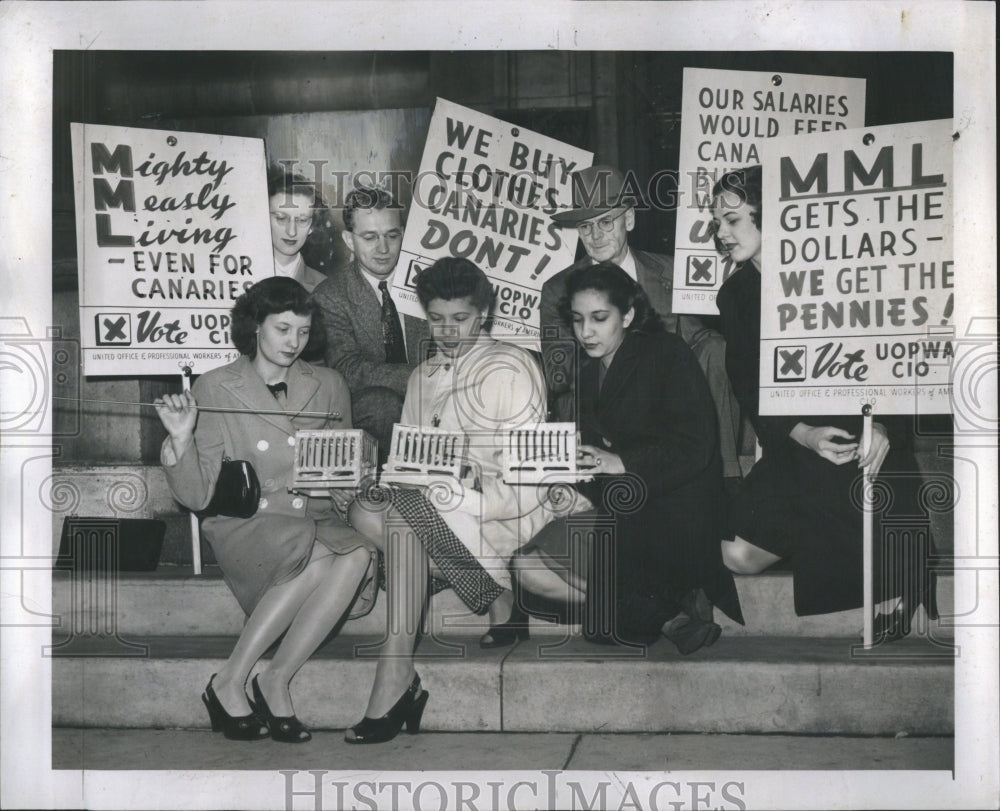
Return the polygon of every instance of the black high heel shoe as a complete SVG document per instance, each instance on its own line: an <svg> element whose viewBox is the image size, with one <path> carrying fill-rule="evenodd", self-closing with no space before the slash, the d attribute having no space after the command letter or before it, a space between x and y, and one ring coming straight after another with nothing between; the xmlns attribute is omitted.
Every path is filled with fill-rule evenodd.
<svg viewBox="0 0 1000 811"><path fill-rule="evenodd" d="M680 623L663 632L664 637L674 643L681 655L689 655L704 647L713 645L718 639L721 634L721 628L718 624L697 619L691 619Z"/></svg>
<svg viewBox="0 0 1000 811"><path fill-rule="evenodd" d="M253 699L251 705L264 721L270 732L270 736L273 740L281 742L300 743L310 741L312 736L308 729L294 716L276 716L271 712L260 688L257 675L253 677L252 684Z"/></svg>
<svg viewBox="0 0 1000 811"><path fill-rule="evenodd" d="M345 736L345 741L354 744L371 744L387 742L395 738L405 724L409 734L418 734L421 718L429 696L429 692L420 689L420 679L417 674L402 696L386 714L379 718L364 717L360 723L350 728L354 738Z"/></svg>
<svg viewBox="0 0 1000 811"><path fill-rule="evenodd" d="M515 597L510 616L507 621L501 624L491 626L488 632L481 637L478 645L483 649L491 649L509 646L520 640L528 640L530 635L529 630L529 617L518 602L515 591Z"/></svg>
<svg viewBox="0 0 1000 811"><path fill-rule="evenodd" d="M202 700L208 711L213 732L223 732L227 739L249 741L267 738L269 734L268 727L260 717L254 712L244 716L230 716L219 700L211 683L217 674L213 674L202 696Z"/></svg>
<svg viewBox="0 0 1000 811"><path fill-rule="evenodd" d="M683 612L663 630L663 635L674 644L682 655L689 655L704 647L714 645L721 633L721 627L714 622L714 609L703 590L697 589L687 593L681 598L680 605Z"/></svg>

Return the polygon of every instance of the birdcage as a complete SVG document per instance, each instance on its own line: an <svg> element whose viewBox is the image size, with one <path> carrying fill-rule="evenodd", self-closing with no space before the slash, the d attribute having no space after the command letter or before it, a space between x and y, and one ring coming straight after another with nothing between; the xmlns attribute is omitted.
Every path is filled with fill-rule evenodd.
<svg viewBox="0 0 1000 811"><path fill-rule="evenodd" d="M418 482L430 477L450 476L460 480L468 468L468 440L463 432L438 428L411 426L396 424L393 428L388 457L379 481L387 483L409 483Z"/></svg>
<svg viewBox="0 0 1000 811"><path fill-rule="evenodd" d="M295 491L321 490L331 488L355 488L374 478L377 465L377 441L362 429L322 429L318 430L297 430L295 440L293 482L289 489Z"/></svg>
<svg viewBox="0 0 1000 811"><path fill-rule="evenodd" d="M528 424L512 429L507 434L503 456L503 479L510 484L529 484L582 481L591 478L594 469L582 467L578 459L576 425L572 422Z"/></svg>

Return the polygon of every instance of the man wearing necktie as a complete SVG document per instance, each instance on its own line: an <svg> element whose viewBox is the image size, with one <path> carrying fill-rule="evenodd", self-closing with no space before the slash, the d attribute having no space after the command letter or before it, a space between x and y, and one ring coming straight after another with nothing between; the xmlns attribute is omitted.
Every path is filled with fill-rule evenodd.
<svg viewBox="0 0 1000 811"><path fill-rule="evenodd" d="M354 426L367 430L378 441L380 462L385 461L393 426L399 418L410 372L426 357L431 337L424 319L408 316L400 317L392 297L392 280L401 250L403 230L401 209L387 191L377 188L356 188L347 195L343 212L345 229L343 237L352 254L350 263L332 271L328 279L315 288L313 296L320 308L327 336L326 364L345 376L351 391Z"/></svg>

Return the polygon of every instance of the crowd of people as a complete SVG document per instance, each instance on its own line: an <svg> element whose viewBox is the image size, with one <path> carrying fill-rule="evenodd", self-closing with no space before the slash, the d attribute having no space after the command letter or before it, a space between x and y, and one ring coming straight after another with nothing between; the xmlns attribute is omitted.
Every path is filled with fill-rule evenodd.
<svg viewBox="0 0 1000 811"><path fill-rule="evenodd" d="M904 420L878 421L866 448L859 441L860 418L762 417L758 410L762 200L760 167L730 171L713 189L712 220L717 247L738 266L718 293L719 328L699 317L672 312L673 259L630 247L637 200L627 197L620 171L597 165L574 175L572 208L552 215L559 226L578 230L584 255L542 286L540 354L490 337L493 286L483 270L465 258L442 258L416 276L416 294L427 318L400 316L392 285L405 231L401 207L382 188L356 188L345 199L343 237L352 258L327 276L309 267L301 256L321 205L316 186L279 168L268 174L275 275L248 288L232 310L232 336L240 358L200 376L189 393L164 395L156 407L167 433L160 457L175 499L196 512L211 503L224 460L247 460L260 478L261 497L252 517L213 515L202 520L203 533L247 620L232 653L202 693L214 729L233 739L304 742L312 736L295 714L289 686L297 671L343 619L373 611L380 587L386 591L387 629L364 717L345 734L351 744L379 743L418 729L428 697L412 662L429 594L451 587L471 611L491 618L481 647L504 647L527 638L529 613L581 623L586 639L599 644L647 645L664 635L684 655L713 644L721 633L713 609L744 622L732 573L754 574L779 564L794 572L795 608L800 616L841 610L861 605L861 513L851 494L859 475L917 471ZM461 432L467 437L471 476L446 486L380 486L313 497L289 492L297 430L362 427L376 439L384 463L395 423ZM577 423L579 463L594 472L572 495L506 482L502 474L502 444L509 429L548 421ZM917 601L935 611L911 549L895 549L881 559L905 559L919 582L883 576L875 635L885 641L905 635ZM763 452L745 478L738 463L743 428L751 425ZM916 498L917 476L907 476L896 494L904 502Z"/></svg>

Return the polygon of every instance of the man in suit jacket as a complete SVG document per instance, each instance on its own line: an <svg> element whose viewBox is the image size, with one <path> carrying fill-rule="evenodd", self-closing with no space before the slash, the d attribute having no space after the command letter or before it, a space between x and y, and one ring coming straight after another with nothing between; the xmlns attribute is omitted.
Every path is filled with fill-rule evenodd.
<svg viewBox="0 0 1000 811"><path fill-rule="evenodd" d="M577 422L579 417L575 393L577 388L577 349L572 329L562 322L558 307L565 293L566 279L573 270L596 262L609 261L618 265L642 286L668 331L678 333L693 351L707 379L716 409L724 477L737 480L741 475L738 457L740 410L725 369L725 340L717 330L710 328L696 315L679 315L672 312L673 257L634 250L628 244L628 234L635 226L634 205L640 200L616 168L598 165L573 173L573 209L555 213L552 218L562 226L578 228L586 255L569 267L554 275L543 284L540 306L541 345L552 419Z"/></svg>
<svg viewBox="0 0 1000 811"><path fill-rule="evenodd" d="M309 292L327 278L323 273L307 266L301 253L323 207L315 186L304 177L289 172L282 166L274 166L269 169L267 176L270 224L275 275L290 277L297 281Z"/></svg>
<svg viewBox="0 0 1000 811"><path fill-rule="evenodd" d="M391 281L400 255L403 233L401 213L390 195L382 189L358 188L347 194L343 215L345 227L343 238L353 253L350 263L331 272L330 277L315 289L313 296L321 310L327 335L326 364L344 375L351 390L354 425L366 430L378 441L380 461L385 462L393 426L399 419L410 373L426 356L430 338L426 320L409 316L400 317L391 296ZM400 333L404 347L397 346Z"/></svg>

